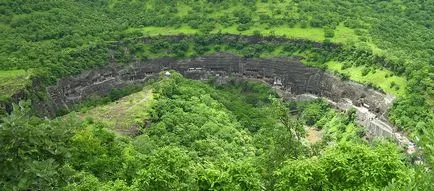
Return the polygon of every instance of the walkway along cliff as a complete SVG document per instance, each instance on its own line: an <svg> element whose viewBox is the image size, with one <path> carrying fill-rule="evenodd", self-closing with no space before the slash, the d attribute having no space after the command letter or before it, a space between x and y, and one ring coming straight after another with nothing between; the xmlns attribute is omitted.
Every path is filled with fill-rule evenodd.
<svg viewBox="0 0 434 191"><path fill-rule="evenodd" d="M307 94L325 98L333 105L342 110L346 110L350 108L355 108L357 112L357 122L366 128L369 133L374 136L394 138L402 145L408 147L408 152L413 152L414 144L395 130L387 121L384 114L392 104L394 97L374 90L362 85L349 81L345 81L340 78L322 70L304 65L296 58L275 58L271 59L249 58L243 58L229 53L216 53L216 54L188 59L162 58L140 61L126 65L113 65L91 70L76 76L72 76L59 79L56 85L47 88L48 100L34 104L35 108L46 116L53 116L58 110L66 110L74 104L79 103L93 95L103 96L108 94L111 89L123 87L127 85L146 81L156 77L161 71L170 70L176 70L188 78L201 80L213 77L221 80L231 77L260 79L279 89L287 95L300 95Z"/></svg>

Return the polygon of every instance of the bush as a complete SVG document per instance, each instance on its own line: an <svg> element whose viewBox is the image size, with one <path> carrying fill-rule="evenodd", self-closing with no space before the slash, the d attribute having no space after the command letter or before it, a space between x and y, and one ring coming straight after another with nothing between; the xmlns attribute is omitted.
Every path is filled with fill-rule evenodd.
<svg viewBox="0 0 434 191"><path fill-rule="evenodd" d="M238 31L244 31L248 30L251 26L251 24L247 24L249 23L245 24L239 24L237 28Z"/></svg>
<svg viewBox="0 0 434 191"><path fill-rule="evenodd" d="M304 20L300 22L300 27L303 28L307 28L309 23L306 21Z"/></svg>
<svg viewBox="0 0 434 191"><path fill-rule="evenodd" d="M342 80L348 80L350 76L348 75L350 74L342 73L338 75L340 76Z"/></svg>
<svg viewBox="0 0 434 191"><path fill-rule="evenodd" d="M335 34L334 35L334 30L328 27L324 27L324 34L325 38L333 38Z"/></svg>
<svg viewBox="0 0 434 191"><path fill-rule="evenodd" d="M206 23L208 24L204 24L199 27L200 32L205 33L203 34L207 34L209 33L214 29L215 25L214 23Z"/></svg>
<svg viewBox="0 0 434 191"><path fill-rule="evenodd" d="M369 68L365 67L364 67L362 71L362 76L367 76L365 75L369 74L370 70Z"/></svg>
<svg viewBox="0 0 434 191"><path fill-rule="evenodd" d="M351 67L352 65L352 63L348 62L344 62L344 63L341 68L341 70L344 70Z"/></svg>
<svg viewBox="0 0 434 191"><path fill-rule="evenodd" d="M258 30L254 30L253 33L254 36L261 37L262 35L260 31Z"/></svg>

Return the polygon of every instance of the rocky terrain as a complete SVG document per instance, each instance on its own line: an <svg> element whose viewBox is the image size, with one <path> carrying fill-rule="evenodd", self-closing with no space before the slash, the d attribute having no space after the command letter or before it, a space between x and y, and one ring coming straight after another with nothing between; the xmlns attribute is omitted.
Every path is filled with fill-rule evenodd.
<svg viewBox="0 0 434 191"><path fill-rule="evenodd" d="M162 71L169 70L175 70L192 79L207 79L211 77L215 77L221 79L232 77L240 77L260 79L280 88L285 92L297 95L298 94L308 93L329 99L337 102L344 98L346 98L356 105L361 105L381 118L393 101L394 97L374 90L362 85L341 79L320 69L309 67L303 64L296 58L278 58L268 59L242 58L235 55L224 53L216 53L216 54L189 59L178 60L174 58L162 58L137 62L126 65L113 65L88 71L76 76L72 76L64 78L58 80L57 84L48 88L50 106L40 103L45 107L39 107L48 115L60 109L66 109L72 105L81 101L92 95L106 95L113 88L118 88L133 83L143 82L156 76Z"/></svg>
<svg viewBox="0 0 434 191"><path fill-rule="evenodd" d="M403 136L395 131L384 116L394 99L391 95L385 94L356 83L344 80L320 69L309 67L303 64L296 58L275 58L271 59L243 58L229 53L216 53L216 54L188 59L178 60L174 58L162 58L150 60L140 61L126 65L113 65L88 71L76 76L72 76L60 79L56 85L47 88L49 100L34 104L40 113L46 116L54 116L58 110L68 110L72 105L80 102L93 95L103 96L108 94L111 89L124 87L129 84L144 82L157 77L161 71L175 70L192 79L202 80L213 78L223 81L233 78L243 78L258 79L266 82L283 92L288 98L297 95L311 95L325 98L336 107L341 110L356 109L358 123L366 127L369 133L375 136L394 138L403 145L410 145L410 152L414 149L412 143Z"/></svg>

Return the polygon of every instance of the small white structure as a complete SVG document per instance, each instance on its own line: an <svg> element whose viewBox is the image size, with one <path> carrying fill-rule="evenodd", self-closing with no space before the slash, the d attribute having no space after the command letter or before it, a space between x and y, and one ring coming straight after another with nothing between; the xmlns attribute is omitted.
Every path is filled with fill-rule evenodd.
<svg viewBox="0 0 434 191"><path fill-rule="evenodd" d="M172 74L168 71L166 71L165 74L165 76L170 77L171 75Z"/></svg>
<svg viewBox="0 0 434 191"><path fill-rule="evenodd" d="M282 86L283 85L281 79L279 78L275 78L273 84L275 86Z"/></svg>

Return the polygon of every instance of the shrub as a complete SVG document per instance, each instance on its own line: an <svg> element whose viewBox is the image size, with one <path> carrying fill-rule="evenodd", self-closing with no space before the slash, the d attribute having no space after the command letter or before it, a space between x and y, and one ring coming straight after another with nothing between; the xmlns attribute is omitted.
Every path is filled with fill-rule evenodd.
<svg viewBox="0 0 434 191"><path fill-rule="evenodd" d="M367 76L365 75L369 74L370 70L370 68L364 67L362 71L362 76Z"/></svg>
<svg viewBox="0 0 434 191"><path fill-rule="evenodd" d="M334 30L329 27L324 27L324 34L325 38L333 38L335 34L334 35Z"/></svg>

